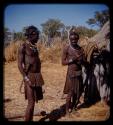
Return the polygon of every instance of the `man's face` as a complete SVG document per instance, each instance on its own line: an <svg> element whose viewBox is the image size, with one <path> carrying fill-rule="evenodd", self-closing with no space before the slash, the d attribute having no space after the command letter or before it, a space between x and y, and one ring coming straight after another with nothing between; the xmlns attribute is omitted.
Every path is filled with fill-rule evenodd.
<svg viewBox="0 0 113 125"><path fill-rule="evenodd" d="M71 43L72 46L73 44L73 46L77 44L78 40L79 40L77 35L75 34L70 34L69 38Z"/></svg>
<svg viewBox="0 0 113 125"><path fill-rule="evenodd" d="M28 40L31 42L36 43L38 41L39 37L39 35L37 31L33 29L30 29L29 32Z"/></svg>

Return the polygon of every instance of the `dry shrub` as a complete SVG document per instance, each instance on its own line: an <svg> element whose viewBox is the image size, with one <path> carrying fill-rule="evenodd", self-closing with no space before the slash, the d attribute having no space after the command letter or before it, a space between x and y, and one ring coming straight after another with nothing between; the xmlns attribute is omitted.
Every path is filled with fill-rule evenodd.
<svg viewBox="0 0 113 125"><path fill-rule="evenodd" d="M61 61L61 57L63 45L65 44L65 41L61 41L60 38L55 38L53 42L53 45L50 47L49 48L45 46L45 45L42 41L42 44L39 39L39 43L38 41L37 45L39 51L39 55L42 63L43 62L47 62L56 63L60 63ZM8 44L7 48L6 46L4 50L5 61L8 62L14 61L17 60L18 47L24 42L22 41L18 41L14 42L11 42L9 46Z"/></svg>
<svg viewBox="0 0 113 125"><path fill-rule="evenodd" d="M23 43L23 41L18 41L14 42L11 42L8 46L4 48L4 57L6 62L9 62L17 60L17 54L19 45Z"/></svg>
<svg viewBox="0 0 113 125"><path fill-rule="evenodd" d="M81 37L78 43L81 47L83 47L87 45L88 43L89 38L87 37L83 37L82 39Z"/></svg>
<svg viewBox="0 0 113 125"><path fill-rule="evenodd" d="M53 43L53 45L49 48L45 47L45 45L43 44L38 44L38 46L40 54L40 58L42 62L46 62L47 60L47 62L56 63L60 63L61 62L62 48L64 44L64 41L62 41L58 38L56 38Z"/></svg>

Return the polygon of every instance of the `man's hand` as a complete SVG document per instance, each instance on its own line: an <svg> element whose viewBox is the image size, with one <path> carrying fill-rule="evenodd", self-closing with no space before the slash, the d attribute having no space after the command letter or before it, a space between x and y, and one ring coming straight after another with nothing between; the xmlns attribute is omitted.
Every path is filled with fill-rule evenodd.
<svg viewBox="0 0 113 125"><path fill-rule="evenodd" d="M72 63L73 61L73 59L69 59L69 63Z"/></svg>
<svg viewBox="0 0 113 125"><path fill-rule="evenodd" d="M76 61L76 59L75 58L71 58L70 60L69 58L69 63L72 63Z"/></svg>
<svg viewBox="0 0 113 125"><path fill-rule="evenodd" d="M25 75L24 80L28 85L31 85L31 82L27 76L26 77Z"/></svg>

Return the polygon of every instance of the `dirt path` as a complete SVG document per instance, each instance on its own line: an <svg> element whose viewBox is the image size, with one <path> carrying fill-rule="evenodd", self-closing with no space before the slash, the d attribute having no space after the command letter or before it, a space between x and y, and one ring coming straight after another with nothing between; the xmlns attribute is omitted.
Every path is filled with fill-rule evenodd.
<svg viewBox="0 0 113 125"><path fill-rule="evenodd" d="M65 104L65 100L61 100L62 91L64 86L65 79L67 67L63 66L59 64L45 63L46 64L42 64L42 73L45 83L45 88L44 99L38 103L36 103L34 113L36 113L41 110L41 111L45 111L49 114L45 116L34 116L33 120L36 121L49 121L53 120L62 121L101 121L105 120L109 118L110 111L110 107L104 104L99 102L94 105L93 105L88 108L80 108L78 111L78 113L72 113L71 116L65 116L64 108ZM19 92L19 88L22 80L22 77L19 71L17 66L17 62L11 62L13 63L8 63L4 65L4 103L5 117L10 119L7 120L14 121L24 121L24 118L13 118L11 117L22 115L24 115L27 104L27 102L24 98L24 95ZM51 65L51 69L50 67Z"/></svg>

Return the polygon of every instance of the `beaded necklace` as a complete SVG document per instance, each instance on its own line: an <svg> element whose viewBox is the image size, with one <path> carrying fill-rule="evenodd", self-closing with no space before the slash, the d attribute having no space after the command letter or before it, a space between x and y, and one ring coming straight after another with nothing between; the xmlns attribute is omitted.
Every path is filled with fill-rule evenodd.
<svg viewBox="0 0 113 125"><path fill-rule="evenodd" d="M33 51L33 52L37 52L37 48L36 44L32 44L32 43L27 41L26 43L30 45L30 49L34 50Z"/></svg>
<svg viewBox="0 0 113 125"><path fill-rule="evenodd" d="M76 50L78 49L75 49L74 46L73 48L70 41L69 39L69 44L71 49L75 51Z"/></svg>

